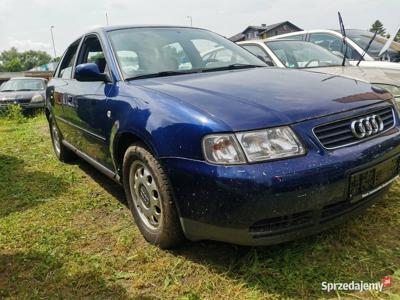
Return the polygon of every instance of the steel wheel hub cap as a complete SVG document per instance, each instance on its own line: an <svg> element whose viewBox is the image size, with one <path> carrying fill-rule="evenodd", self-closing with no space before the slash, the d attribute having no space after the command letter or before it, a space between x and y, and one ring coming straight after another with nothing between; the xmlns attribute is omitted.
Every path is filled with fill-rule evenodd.
<svg viewBox="0 0 400 300"><path fill-rule="evenodd" d="M162 213L161 198L158 187L153 175L145 164L139 161L135 161L131 166L129 176L129 182L132 199L136 210L141 220L149 229L154 230L159 228L162 218Z"/></svg>
<svg viewBox="0 0 400 300"><path fill-rule="evenodd" d="M53 142L56 153L59 154L60 152L60 139L59 135L58 130L54 122L53 122L52 126L52 130Z"/></svg>

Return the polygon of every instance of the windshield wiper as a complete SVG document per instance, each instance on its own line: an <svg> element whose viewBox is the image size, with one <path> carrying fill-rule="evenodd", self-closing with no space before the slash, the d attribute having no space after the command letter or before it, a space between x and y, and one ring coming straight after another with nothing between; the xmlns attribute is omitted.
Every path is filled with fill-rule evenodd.
<svg viewBox="0 0 400 300"><path fill-rule="evenodd" d="M376 30L374 34L367 45L363 51L362 55L361 56L356 65L357 66L359 66L360 63L369 49L372 43L375 39L377 34L377 32Z"/></svg>
<svg viewBox="0 0 400 300"><path fill-rule="evenodd" d="M124 80L132 80L150 78L162 77L179 75L197 73L202 71L197 70L193 70L191 71L163 71L155 73L145 74L127 78Z"/></svg>
<svg viewBox="0 0 400 300"><path fill-rule="evenodd" d="M203 69L203 72L209 72L220 71L229 70L242 69L251 68L266 67L262 65L244 64L240 64L236 63L238 64L233 64L226 66L219 67L213 68L207 68Z"/></svg>
<svg viewBox="0 0 400 300"><path fill-rule="evenodd" d="M0 92L11 92L15 90L7 89L3 89L5 90L0 90Z"/></svg>
<svg viewBox="0 0 400 300"><path fill-rule="evenodd" d="M17 89L19 90L14 90L17 91L35 91L32 89Z"/></svg>
<svg viewBox="0 0 400 300"><path fill-rule="evenodd" d="M338 12L338 16L339 20L340 30L343 37L343 41L342 48L343 51L343 46L345 46L344 56L343 57L342 66L345 66L346 57L348 48L347 40L346 35L346 33L342 17L340 13L341 12Z"/></svg>

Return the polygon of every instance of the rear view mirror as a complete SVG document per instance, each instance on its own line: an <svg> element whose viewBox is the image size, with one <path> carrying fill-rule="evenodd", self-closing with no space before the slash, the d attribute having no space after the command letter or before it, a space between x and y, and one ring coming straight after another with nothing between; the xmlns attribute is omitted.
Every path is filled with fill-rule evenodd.
<svg viewBox="0 0 400 300"><path fill-rule="evenodd" d="M110 80L107 74L103 73L101 73L98 66L94 63L84 63L86 64L81 64L76 66L75 71L75 76L76 80L84 82L92 82L97 81L110 82Z"/></svg>

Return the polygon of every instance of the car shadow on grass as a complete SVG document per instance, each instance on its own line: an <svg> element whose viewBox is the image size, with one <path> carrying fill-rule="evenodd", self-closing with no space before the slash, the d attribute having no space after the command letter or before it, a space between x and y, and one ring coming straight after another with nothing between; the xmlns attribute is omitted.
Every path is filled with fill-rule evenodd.
<svg viewBox="0 0 400 300"><path fill-rule="evenodd" d="M4 217L14 212L23 211L50 200L67 191L67 187L68 185L64 179L55 175L38 170L32 171L27 169L24 161L14 156L1 154L0 155L0 217Z"/></svg>
<svg viewBox="0 0 400 300"><path fill-rule="evenodd" d="M192 242L188 241L177 249L168 251L175 256L179 256L206 267L214 273L230 278L247 287L255 289L262 293L269 294L285 298L302 298L307 299L321 297L337 297L336 293L328 294L321 289L323 282L377 282L384 276L393 274L400 266L400 257L398 253L400 242L399 220L400 216L400 204L396 200L400 191L400 187L397 183L383 202L382 200L355 219L320 234L283 244L263 247L246 247L211 241ZM122 187L82 160L76 160L79 167L108 192L112 196L125 205L126 203Z"/></svg>
<svg viewBox="0 0 400 300"><path fill-rule="evenodd" d="M105 189L107 193L116 199L122 204L128 207L122 186L99 171L91 165L82 159L79 158L70 163L76 165L93 180L99 185Z"/></svg>
<svg viewBox="0 0 400 300"><path fill-rule="evenodd" d="M44 252L21 252L11 255L0 255L0 298L33 299L45 298L56 299L129 299L125 289L117 284L113 284L107 283L102 274L97 271L77 269L72 274L64 268L62 259L56 257Z"/></svg>

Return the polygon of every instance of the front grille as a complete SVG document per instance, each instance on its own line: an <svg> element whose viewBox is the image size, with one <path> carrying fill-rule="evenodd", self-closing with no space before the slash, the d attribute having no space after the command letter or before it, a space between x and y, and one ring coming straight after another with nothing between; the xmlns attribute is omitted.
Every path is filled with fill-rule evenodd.
<svg viewBox="0 0 400 300"><path fill-rule="evenodd" d="M314 133L317 138L324 147L328 149L333 149L360 142L369 139L367 138L360 139L355 137L351 130L351 123L355 120L373 115L379 116L382 120L384 125L382 130L379 134L386 131L390 129L394 126L394 119L393 110L391 106L389 106L384 108L374 111L349 118L344 119L334 122L327 124L322 125L314 128ZM369 137L370 138L377 135L373 135Z"/></svg>

